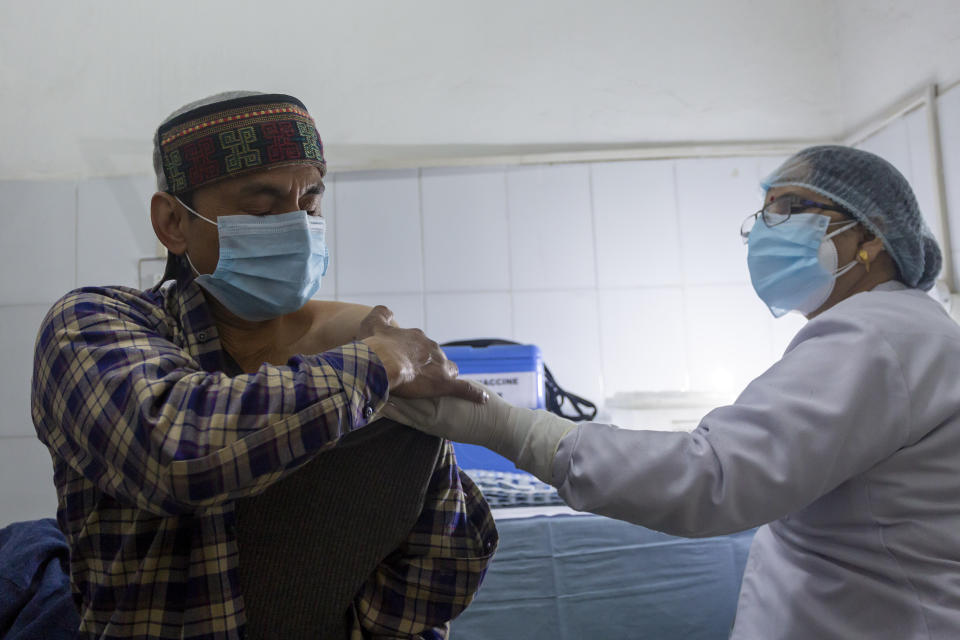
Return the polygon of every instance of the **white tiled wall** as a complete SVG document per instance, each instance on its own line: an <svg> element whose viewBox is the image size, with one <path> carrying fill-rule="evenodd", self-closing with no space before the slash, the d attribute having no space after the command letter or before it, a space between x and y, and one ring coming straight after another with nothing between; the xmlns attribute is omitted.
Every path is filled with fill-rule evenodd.
<svg viewBox="0 0 960 640"><path fill-rule="evenodd" d="M759 186L759 159L754 158L678 160L676 164L677 209L680 226L680 244L685 284L692 286L704 284L741 284L749 287L745 248L739 235L740 226L745 218L759 209L763 195Z"/></svg>
<svg viewBox="0 0 960 640"><path fill-rule="evenodd" d="M338 174L331 179L336 188L336 285L338 299L391 306L402 325L420 325L437 341L494 337L537 343L560 383L572 391L600 401L619 391L675 389L727 390L741 386L776 359L798 325L793 319L779 321L790 329L779 328L751 292L739 230L741 221L760 206L758 179L783 159L747 158L468 168ZM726 346L739 335L745 345Z"/></svg>
<svg viewBox="0 0 960 640"><path fill-rule="evenodd" d="M928 129L928 117L926 108L921 108L910 113L903 119L907 134L907 142L909 150L910 172L908 179L913 189L921 211L934 234L939 241L940 230L936 215L936 206L935 185Z"/></svg>
<svg viewBox="0 0 960 640"><path fill-rule="evenodd" d="M118 285L138 287L138 260L156 254L157 240L149 220L149 203L156 186L152 178L103 178L84 181L79 184L77 196L77 286Z"/></svg>
<svg viewBox="0 0 960 640"><path fill-rule="evenodd" d="M4 226L0 238L0 362L0 406L4 407L0 418L0 526L18 520L55 516L56 498L52 482L52 464L46 448L37 439L30 415L30 385L34 345L39 324L53 302L71 289L86 284L116 284L138 286L138 259L155 255L156 243L148 217L148 199L153 189L146 178L110 178L78 182L60 181L0 181L0 217Z"/></svg>
<svg viewBox="0 0 960 640"><path fill-rule="evenodd" d="M356 173L339 176L336 182L336 208L346 213L337 220L336 239L337 295L381 293L418 293L422 291L423 279L419 186L417 170L388 172ZM355 211L368 212L365 216L350 215Z"/></svg>
<svg viewBox="0 0 960 640"><path fill-rule="evenodd" d="M592 218L583 214L590 209L590 169L588 165L573 164L563 165L510 168L507 172L507 201L509 221L508 234L510 250L511 281L513 291L592 289L596 283Z"/></svg>
<svg viewBox="0 0 960 640"><path fill-rule="evenodd" d="M911 112L893 122L857 146L882 156L896 166L911 184L926 222L940 243L945 247L936 213L936 199L926 107L922 107ZM946 196L946 205L955 282L960 283L957 272L960 244L960 88L954 88L938 98L940 138Z"/></svg>
<svg viewBox="0 0 960 640"><path fill-rule="evenodd" d="M0 405L3 409L0 420L0 438L15 436L34 436L35 432L30 414L30 389L34 348L38 328L50 305L11 305L0 307L0 355L4 364L0 369L2 380L0 384Z"/></svg>
<svg viewBox="0 0 960 640"><path fill-rule="evenodd" d="M676 213L675 163L671 161L599 163L591 166L593 215L598 276L597 283L600 288L649 287L678 285L683 281L679 223Z"/></svg>
<svg viewBox="0 0 960 640"><path fill-rule="evenodd" d="M505 291L510 289L510 259L506 188L506 171L502 168L481 168L477 169L432 169L422 171L420 184L423 237L425 284L427 292Z"/></svg>
<svg viewBox="0 0 960 640"><path fill-rule="evenodd" d="M668 390L735 391L777 359L804 320L793 315L775 321L750 288L738 225L761 204L758 182L784 158L762 157L340 173L329 176L324 205L333 262L317 298L389 305L402 326L420 326L437 341L486 337L506 338L538 344L562 387L600 402L618 392ZM83 284L137 284L137 260L154 255L156 245L146 209L153 184L147 178L112 178L70 182L0 182L4 233L0 234L0 402L0 526L14 520L53 515L55 508L49 456L35 438L29 414L29 386L35 330L50 304L69 289ZM915 111L865 142L864 147L888 157L912 182L924 212L932 211L933 194L925 112ZM941 129L953 245L960 248L960 159L960 92L957 88L940 99Z"/></svg>
<svg viewBox="0 0 960 640"><path fill-rule="evenodd" d="M741 219L758 206L756 183L762 159L752 159L637 162L341 173L330 175L323 206L333 261L317 298L389 305L401 326L421 326L437 341L486 337L513 339L539 344L560 385L598 402L618 391L678 389L744 380L774 356L771 320L765 310L748 299L743 250L736 233ZM0 355L5 360L0 396L6 409L0 421L0 444L32 489L49 488L50 460L37 454L29 412L29 384L34 336L42 316L56 298L75 286L99 284L138 285L137 261L154 254L156 245L147 211L153 182L146 178L107 178L79 182L0 182L6 232L0 239L0 327ZM751 341L748 350L712 345L709 337L716 308L722 308L722 328L763 333L762 341ZM0 493L0 523L34 513L23 506L35 499L10 487L11 495ZM714 364L710 358L730 360L726 365Z"/></svg>
<svg viewBox="0 0 960 640"><path fill-rule="evenodd" d="M601 352L598 297L597 292L591 289L566 291L519 291L513 293L512 304L514 327L513 338L518 341L537 344L546 356L548 365L556 379L565 387L583 397L595 399L602 398L602 359Z"/></svg>
<svg viewBox="0 0 960 640"><path fill-rule="evenodd" d="M0 528L12 522L52 517L56 517L57 497L52 478L53 474L51 458L45 446L34 436L0 438Z"/></svg>
<svg viewBox="0 0 960 640"><path fill-rule="evenodd" d="M772 345L773 323L769 318L770 313L748 285L730 285L689 286L684 294L687 307L685 333L687 341L690 382L689 387L693 389L735 393L744 387L747 382L760 374L775 361Z"/></svg>
<svg viewBox="0 0 960 640"><path fill-rule="evenodd" d="M687 341L683 328L686 312L682 287L664 288L608 289L599 291L600 337L604 379L604 395L610 396L619 391L689 389L689 372L687 366ZM545 356L548 362L551 356L548 352Z"/></svg>
<svg viewBox="0 0 960 640"><path fill-rule="evenodd" d="M935 195L926 108L922 107L893 122L858 145L861 148L881 156L893 164L907 179L914 191L920 209L928 225L939 240L940 230L936 215Z"/></svg>
<svg viewBox="0 0 960 640"><path fill-rule="evenodd" d="M511 296L507 290L498 292L454 293L427 293L426 300L425 330L429 336L440 342L474 338L498 338L513 339L512 308Z"/></svg>
<svg viewBox="0 0 960 640"><path fill-rule="evenodd" d="M53 301L76 284L77 184L72 182L0 181L0 200L3 204L3 232L0 236L0 257L3 269L0 275L0 305L44 304Z"/></svg>

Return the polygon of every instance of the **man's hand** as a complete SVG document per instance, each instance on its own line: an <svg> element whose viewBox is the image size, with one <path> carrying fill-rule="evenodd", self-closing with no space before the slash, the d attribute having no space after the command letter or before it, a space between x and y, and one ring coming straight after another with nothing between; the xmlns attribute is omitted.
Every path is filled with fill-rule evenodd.
<svg viewBox="0 0 960 640"><path fill-rule="evenodd" d="M362 322L358 338L374 351L384 365L388 377L391 395L412 398L427 398L443 396L454 396L479 404L485 403L488 396L484 390L457 378L459 372L456 364L448 360L436 341L429 339L420 329L402 329L392 325L393 313L386 307L381 305L374 308Z"/></svg>

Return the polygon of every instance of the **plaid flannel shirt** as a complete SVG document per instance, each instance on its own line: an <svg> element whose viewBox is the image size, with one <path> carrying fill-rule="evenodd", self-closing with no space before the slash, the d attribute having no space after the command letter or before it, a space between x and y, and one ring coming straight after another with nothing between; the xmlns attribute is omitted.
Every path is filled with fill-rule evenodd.
<svg viewBox="0 0 960 640"><path fill-rule="evenodd" d="M262 365L256 373L231 377L224 373L224 353L202 292L190 279L181 277L144 292L125 288L82 288L67 295L50 310L38 334L32 388L32 412L38 435L51 451L59 499L58 522L71 547L71 584L82 618L81 637L231 639L245 636L244 604L238 587L234 500L258 493L327 448L350 430L362 428L387 400L387 378L381 363L362 341L319 354L294 356L285 366ZM498 541L491 513L477 487L457 468L449 442L430 483L422 514L399 554L392 554L355 597L353 638L444 638L449 621L470 603Z"/></svg>

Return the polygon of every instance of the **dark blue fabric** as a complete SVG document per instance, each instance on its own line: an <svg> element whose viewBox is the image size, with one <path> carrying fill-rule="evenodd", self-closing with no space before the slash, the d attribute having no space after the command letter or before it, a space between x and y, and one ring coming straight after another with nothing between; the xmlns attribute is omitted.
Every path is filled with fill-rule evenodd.
<svg viewBox="0 0 960 640"><path fill-rule="evenodd" d="M80 620L72 598L68 573L69 551L66 541L53 518L12 524L0 530L0 638L7 640L72 640L77 636Z"/></svg>

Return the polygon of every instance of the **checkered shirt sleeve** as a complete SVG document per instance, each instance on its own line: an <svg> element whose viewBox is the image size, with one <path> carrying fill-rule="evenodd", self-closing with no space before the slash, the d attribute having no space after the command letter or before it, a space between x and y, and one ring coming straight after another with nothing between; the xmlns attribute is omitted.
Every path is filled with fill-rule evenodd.
<svg viewBox="0 0 960 640"><path fill-rule="evenodd" d="M497 546L499 538L491 513L480 491L468 476L457 467L452 444L446 441L442 457L431 479L421 516L406 540L393 556L379 566L373 577L366 583L356 599L355 606L362 627L375 638L418 637L429 639L446 637L445 631L431 627L453 619L469 605L480 586L487 566Z"/></svg>
<svg viewBox="0 0 960 640"><path fill-rule="evenodd" d="M154 328L167 326L162 319L147 316L152 310L82 289L62 299L48 314L38 338L33 385L33 417L41 436L50 449L107 494L127 500L141 510L164 516L191 512L257 493L326 445L332 446L342 433L365 425L366 416L382 408L387 392L386 374L375 355L361 341L315 356L294 356L286 366L264 365L254 374L233 377L204 371L190 354Z"/></svg>

